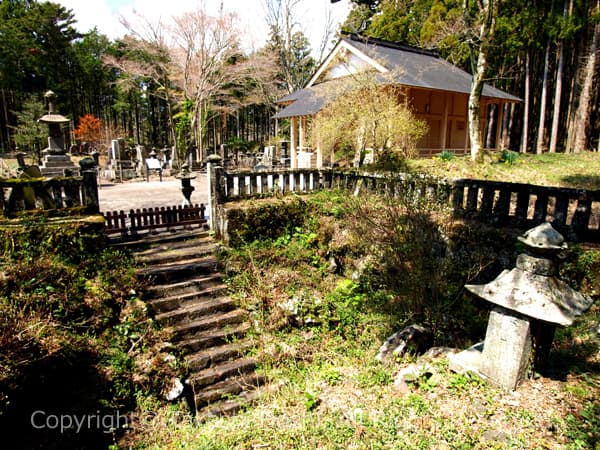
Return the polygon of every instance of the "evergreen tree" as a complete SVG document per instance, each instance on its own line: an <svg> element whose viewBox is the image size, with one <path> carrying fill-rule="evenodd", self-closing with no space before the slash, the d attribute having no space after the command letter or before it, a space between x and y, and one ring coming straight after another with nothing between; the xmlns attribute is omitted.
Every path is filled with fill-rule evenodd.
<svg viewBox="0 0 600 450"><path fill-rule="evenodd" d="M35 95L28 95L23 103L20 111L15 111L16 125L11 127L14 131L14 141L21 151L31 151L34 156L34 160L40 160L41 151L47 135L47 126L38 122L39 118L46 113L45 106Z"/></svg>
<svg viewBox="0 0 600 450"><path fill-rule="evenodd" d="M278 78L283 91L289 93L302 88L311 76L317 63L312 56L309 41L293 17L296 0L269 0L267 4L268 12L267 21L270 29L269 38L265 46L266 50L275 56L278 68Z"/></svg>

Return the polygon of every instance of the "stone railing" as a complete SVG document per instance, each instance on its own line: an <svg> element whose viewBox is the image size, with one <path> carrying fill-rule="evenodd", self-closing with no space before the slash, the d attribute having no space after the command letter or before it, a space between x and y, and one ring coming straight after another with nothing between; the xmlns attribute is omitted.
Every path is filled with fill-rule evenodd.
<svg viewBox="0 0 600 450"><path fill-rule="evenodd" d="M481 219L502 226L511 225L519 227L529 227L538 225L544 222L549 222L560 232L573 239L600 242L600 191L591 191L567 188L550 187L515 183L462 179L452 181L452 205L456 215Z"/></svg>
<svg viewBox="0 0 600 450"><path fill-rule="evenodd" d="M519 228L528 228L548 221L569 239L594 242L600 242L600 191L595 191L469 179L449 180L409 174L400 174L389 176L353 172L334 169L284 169L253 171L248 170L228 172L213 163L209 169L211 182L210 217L219 220L219 206L231 201L294 192L309 192L324 189L345 189L358 196L361 192L389 193L395 195L403 191L408 191L447 202L452 206L456 217L478 220L499 226L513 226ZM219 225L210 223L218 229Z"/></svg>
<svg viewBox="0 0 600 450"><path fill-rule="evenodd" d="M0 214L7 218L18 216L24 212L43 211L49 214L67 215L88 214L94 214L99 212L97 175L95 170L82 170L82 177L61 177L48 179L44 178L24 178L0 179Z"/></svg>

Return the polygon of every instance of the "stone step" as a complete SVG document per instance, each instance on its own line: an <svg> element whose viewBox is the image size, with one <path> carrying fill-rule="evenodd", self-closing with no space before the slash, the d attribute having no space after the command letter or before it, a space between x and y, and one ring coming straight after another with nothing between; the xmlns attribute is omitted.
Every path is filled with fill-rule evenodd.
<svg viewBox="0 0 600 450"><path fill-rule="evenodd" d="M73 169L78 167L71 161L61 160L54 161L50 160L44 162L44 168L48 169L52 169L57 168L61 170L65 168Z"/></svg>
<svg viewBox="0 0 600 450"><path fill-rule="evenodd" d="M237 302L229 297L225 296L221 296L196 302L192 302L188 305L184 305L166 312L160 313L155 316L155 320L167 325L174 325L182 322L191 321L218 312L226 312L235 309Z"/></svg>
<svg viewBox="0 0 600 450"><path fill-rule="evenodd" d="M198 410L196 418L197 422L201 423L206 421L213 417L230 416L235 414L243 408L259 399L262 394L262 390L259 388L239 393L239 395L232 399L225 400L221 402L207 406Z"/></svg>
<svg viewBox="0 0 600 450"><path fill-rule="evenodd" d="M252 345L251 339L245 337L251 326L247 319L247 312L237 307L237 302L227 296L227 287L218 271L218 260L213 256L218 248L206 232L196 230L191 232L169 234L164 233L157 237L148 234L135 240L112 244L132 249L138 262L145 266L137 270L138 277L149 285L144 295L158 322L170 327L172 332L172 341L182 354L191 376L189 380L194 392L196 409L206 416L233 414L258 395L252 391L264 383L265 377L254 372L257 361L245 355Z"/></svg>
<svg viewBox="0 0 600 450"><path fill-rule="evenodd" d="M174 339L187 339L192 338L207 330L221 328L243 322L247 316L247 311L240 309L236 309L228 312L220 312L191 321L178 324L172 328Z"/></svg>
<svg viewBox="0 0 600 450"><path fill-rule="evenodd" d="M155 284L165 284L188 279L195 276L212 274L216 272L218 268L218 262L216 258L212 257L201 257L175 262L171 262L163 264L157 264L140 269L137 272L139 277Z"/></svg>
<svg viewBox="0 0 600 450"><path fill-rule="evenodd" d="M197 372L218 363L240 357L253 345L249 339L210 348L186 355L185 359L188 369L192 372Z"/></svg>
<svg viewBox="0 0 600 450"><path fill-rule="evenodd" d="M157 245L142 251L136 252L136 257L139 263L147 265L162 263L166 263L178 261L184 259L197 258L209 255L214 253L218 246L213 240L208 238L204 240L181 241L168 244Z"/></svg>
<svg viewBox="0 0 600 450"><path fill-rule="evenodd" d="M230 377L223 381L218 382L211 385L197 393L194 397L196 408L198 409L222 400L226 397L239 394L245 391L253 390L264 384L266 377L252 371L238 376Z"/></svg>
<svg viewBox="0 0 600 450"><path fill-rule="evenodd" d="M182 294L148 300L147 302L151 307L155 314L160 314L170 312L181 308L185 309L191 307L196 304L207 302L215 298L222 297L227 288L223 283L218 285L210 286L204 289Z"/></svg>
<svg viewBox="0 0 600 450"><path fill-rule="evenodd" d="M190 377L189 381L195 393L199 393L203 388L220 382L230 377L236 377L254 370L257 364L257 360L249 357L243 357L231 361L227 361L216 366L210 367L194 374Z"/></svg>
<svg viewBox="0 0 600 450"><path fill-rule="evenodd" d="M186 241L197 239L204 239L209 237L209 232L204 229L196 229L184 231L180 230L160 233L151 233L130 237L126 240L118 239L110 243L113 247L125 247L135 251L142 251L154 245L166 244L175 242Z"/></svg>
<svg viewBox="0 0 600 450"><path fill-rule="evenodd" d="M65 176L64 172L64 168L43 168L43 166L40 170L43 176L49 178L57 177L61 177ZM74 168L68 168L73 171L73 176L77 176L79 171Z"/></svg>
<svg viewBox="0 0 600 450"><path fill-rule="evenodd" d="M211 347L219 346L241 338L251 329L250 323L244 322L215 330L211 329L197 334L195 337L181 340L175 343L176 347L182 351L188 353L199 352L197 351L205 350Z"/></svg>
<svg viewBox="0 0 600 450"><path fill-rule="evenodd" d="M166 284L156 285L148 287L146 292L150 298L168 297L192 293L204 290L213 287L224 287L221 274L217 272L208 275L204 275L197 277L193 277L184 280Z"/></svg>
<svg viewBox="0 0 600 450"><path fill-rule="evenodd" d="M196 245L211 244L215 243L215 242L207 231L201 230L197 230L184 233L165 234L163 238L159 239L155 236L149 236L143 239L144 247L140 241L137 254L153 253L154 251L166 249L167 250L183 248Z"/></svg>

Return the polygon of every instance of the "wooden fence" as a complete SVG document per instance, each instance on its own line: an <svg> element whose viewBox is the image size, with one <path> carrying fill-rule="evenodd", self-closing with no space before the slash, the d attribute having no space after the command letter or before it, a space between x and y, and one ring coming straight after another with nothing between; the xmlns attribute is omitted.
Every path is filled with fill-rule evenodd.
<svg viewBox="0 0 600 450"><path fill-rule="evenodd" d="M540 186L525 184L465 179L451 180L408 174L386 176L378 174L364 174L333 169L287 169L227 172L219 167L214 167L212 177L213 214L218 214L216 206L235 200L292 192L309 192L324 189L344 189L358 195L362 192L386 193L396 195L407 191L436 198L451 205L456 217L482 221L499 226L514 226L520 228L528 228L547 221L570 240L600 242L600 191L589 191L576 189Z"/></svg>
<svg viewBox="0 0 600 450"><path fill-rule="evenodd" d="M180 228L191 228L194 226L204 226L207 222L205 215L206 208L204 204L191 206L179 206L154 208L132 209L127 214L123 211L106 212L101 214L105 217L106 235L120 235L121 238L134 237L145 231L148 232L168 231Z"/></svg>

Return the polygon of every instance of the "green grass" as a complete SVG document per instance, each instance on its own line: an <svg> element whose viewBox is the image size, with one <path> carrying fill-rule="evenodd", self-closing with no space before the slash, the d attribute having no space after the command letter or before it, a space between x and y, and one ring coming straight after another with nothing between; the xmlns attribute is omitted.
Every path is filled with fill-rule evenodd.
<svg viewBox="0 0 600 450"><path fill-rule="evenodd" d="M351 275L363 256L347 224L353 220L352 203L335 193L319 193L306 199L310 213L306 222L277 238L256 242L225 252L223 256L231 276L228 281L231 291L249 311L259 330L255 334L256 348L253 353L261 362L260 370L269 378L268 388L258 402L234 417L212 419L204 423L194 423L183 407L178 411L170 407L140 409L139 414L147 418L122 443L122 448L233 449L494 449L594 448L598 441L597 399L600 393L600 337L596 331L599 307L595 307L572 327L557 334L552 362L556 372L525 381L515 393L503 391L474 375L452 373L444 359L431 362L433 373L409 382L409 392L397 391L394 382L399 369L415 361L410 355L390 365L379 364L374 358L383 340L411 318L405 311L397 308L399 298L368 290ZM570 277L589 292L596 289L590 256L587 252L573 252L572 257L583 259L570 265ZM276 306L296 296L300 317L313 317L312 321L291 319ZM437 343L460 346L448 333L452 330L441 328ZM324 269L332 252L338 257L341 267L334 271ZM460 310L453 306L449 322L456 320ZM462 339L468 339L466 328L461 326ZM478 240L481 236L468 233L465 237ZM373 249L374 241L363 247ZM462 240L457 252L466 246ZM580 283L582 275L588 282Z"/></svg>
<svg viewBox="0 0 600 450"><path fill-rule="evenodd" d="M566 383L551 379L539 379L526 382L517 393L503 392L474 376L453 374L442 364L438 365L434 388L425 383L412 383L410 393L404 394L395 391L393 384L394 372L402 365L388 367L373 363L372 358L377 346L375 342L345 342L340 346L339 337L330 333L311 334L304 330L296 330L286 336L278 336L280 345L292 353L266 369L271 379L272 389L257 403L235 417L214 419L202 424L189 423L180 419L169 421L167 410L162 410L143 431L143 448L212 449L251 449L258 448L281 449L411 449L420 448L479 449L593 448L598 438L597 404L593 398L599 391L597 374L589 376L596 385L576 379ZM567 386L582 384L587 394L576 398ZM363 356L348 356L343 349L350 346L362 347Z"/></svg>
<svg viewBox="0 0 600 450"><path fill-rule="evenodd" d="M512 163L500 162L500 153L494 154L483 163L473 163L467 155L448 159L436 157L428 159L409 160L408 164L411 171L418 172L423 172L442 177L455 178L471 178L564 187L594 190L600 189L600 153L584 152L576 154L548 153L540 155L524 154L513 154L517 157Z"/></svg>

